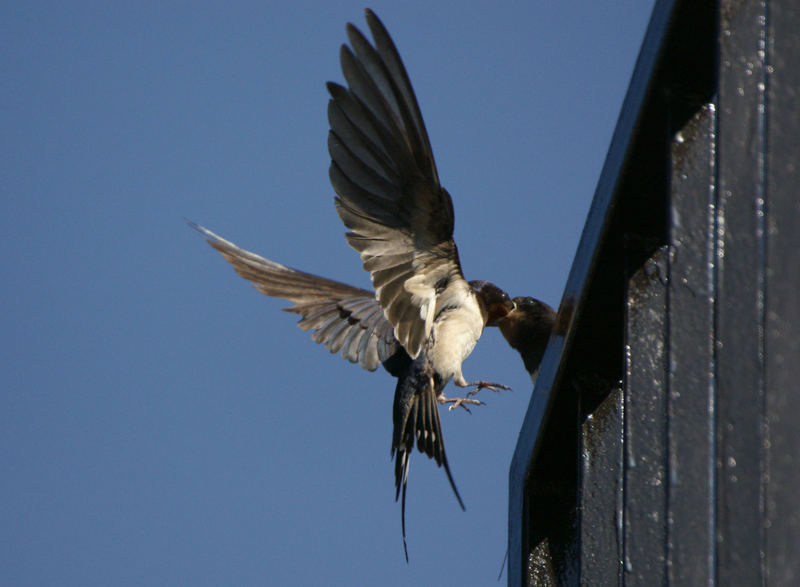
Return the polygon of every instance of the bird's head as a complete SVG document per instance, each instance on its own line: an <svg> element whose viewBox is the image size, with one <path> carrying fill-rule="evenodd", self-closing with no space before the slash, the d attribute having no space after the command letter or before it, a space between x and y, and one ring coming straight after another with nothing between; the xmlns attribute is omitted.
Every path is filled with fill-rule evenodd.
<svg viewBox="0 0 800 587"><path fill-rule="evenodd" d="M532 297L515 297L512 301L514 306L512 310L504 315L497 323L503 335L513 348L517 348L527 339L540 335L548 336L554 325L556 312L549 305Z"/></svg>
<svg viewBox="0 0 800 587"><path fill-rule="evenodd" d="M469 283L479 302L486 326L496 326L499 320L501 319L514 309L514 304L509 297L508 294L490 282L476 280Z"/></svg>
<svg viewBox="0 0 800 587"><path fill-rule="evenodd" d="M502 334L512 348L516 349L520 354L527 370L535 382L548 340L555 324L556 312L548 305L534 298L528 297L517 297L513 299L514 309L497 322Z"/></svg>

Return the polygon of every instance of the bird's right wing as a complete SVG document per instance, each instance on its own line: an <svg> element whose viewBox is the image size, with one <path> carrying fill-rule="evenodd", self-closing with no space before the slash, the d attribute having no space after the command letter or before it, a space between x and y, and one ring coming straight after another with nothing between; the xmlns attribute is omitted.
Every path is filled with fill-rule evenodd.
<svg viewBox="0 0 800 587"><path fill-rule="evenodd" d="M385 318L382 309L373 292L289 268L241 248L200 225L190 222L191 226L206 237L208 243L226 259L242 277L252 282L254 287L268 296L285 298L295 304L283 310L301 315L298 326L304 330L314 330L312 339L334 353L341 352L341 356L351 362L358 363L362 368L372 371L394 354L400 347L393 333L393 327Z"/></svg>

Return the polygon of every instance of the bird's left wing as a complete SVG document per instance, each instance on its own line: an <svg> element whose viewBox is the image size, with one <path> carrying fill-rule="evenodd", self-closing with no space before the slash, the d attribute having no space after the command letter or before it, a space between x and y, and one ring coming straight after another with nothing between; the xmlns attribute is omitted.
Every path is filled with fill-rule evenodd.
<svg viewBox="0 0 800 587"><path fill-rule="evenodd" d="M256 289L269 296L279 297L292 301L294 305L283 310L301 315L298 326L304 330L314 330L312 340L323 345L332 353L341 352L341 356L351 362L358 363L362 368L372 371L398 351L398 343L393 334L393 328L384 316L380 305L372 292L287 267L241 248L200 225L190 222L190 225L206 237L208 243L226 259L242 277L250 281Z"/></svg>
<svg viewBox="0 0 800 587"><path fill-rule="evenodd" d="M401 59L387 31L376 15L367 9L366 18L374 40L374 46L351 24L346 28L352 49L344 45L339 56L348 88L329 82L330 99L328 110L330 129L328 144L331 157L330 178L336 193L337 212L350 231L347 236L348 243L360 253L365 269L370 272L376 296L394 328L395 336L412 358L417 358L430 334L436 313L437 294L454 284L467 291L453 237L454 219L452 200L440 183L427 133L414 92Z"/></svg>

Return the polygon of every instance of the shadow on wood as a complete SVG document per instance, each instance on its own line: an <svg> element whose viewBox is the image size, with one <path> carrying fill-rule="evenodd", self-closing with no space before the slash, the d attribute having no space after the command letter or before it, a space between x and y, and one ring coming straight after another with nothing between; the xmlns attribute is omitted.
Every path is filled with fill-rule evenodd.
<svg viewBox="0 0 800 587"><path fill-rule="evenodd" d="M800 48L800 5L794 0L665 1L657 2L606 160L512 462L509 501L509 585L706 584L783 584L800 579L800 509L795 500L800 481L800 228Z"/></svg>

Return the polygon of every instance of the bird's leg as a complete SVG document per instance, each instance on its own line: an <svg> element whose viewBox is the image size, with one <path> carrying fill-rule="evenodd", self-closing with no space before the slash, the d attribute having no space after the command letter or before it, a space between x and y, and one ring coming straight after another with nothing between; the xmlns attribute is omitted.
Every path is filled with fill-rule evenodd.
<svg viewBox="0 0 800 587"><path fill-rule="evenodd" d="M437 398L438 403L451 403L450 410L460 407L464 408L468 412L470 412L468 405L485 405L485 403L470 397L478 392L481 388L489 388L498 393L500 389L506 390L510 390L510 387L500 384L482 381L474 382L467 382L459 372L453 379L455 385L462 387L466 387L475 386L475 389L467 393L465 397L455 398L446 398L442 392Z"/></svg>
<svg viewBox="0 0 800 587"><path fill-rule="evenodd" d="M450 403L449 410L453 410L458 407L461 407L469 413L471 413L470 409L466 406L471 405L485 405L484 402L466 397L448 398L442 393L437 396L437 401L441 404Z"/></svg>
<svg viewBox="0 0 800 587"><path fill-rule="evenodd" d="M462 387L476 386L475 388L467 393L467 397L475 395L482 389L489 389L497 394L502 390L511 391L511 387L502 384L483 381L468 382L462 379L462 380L454 380L455 385Z"/></svg>

